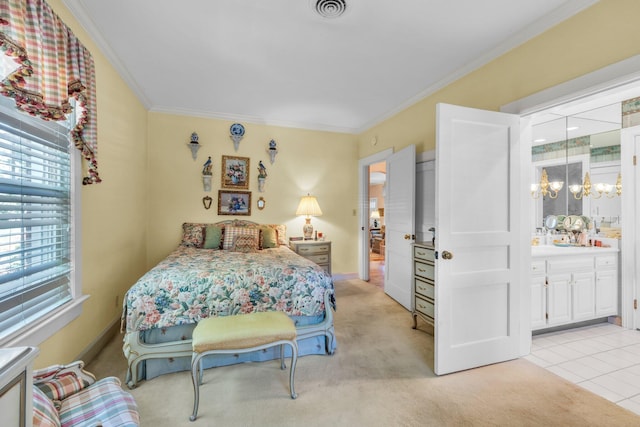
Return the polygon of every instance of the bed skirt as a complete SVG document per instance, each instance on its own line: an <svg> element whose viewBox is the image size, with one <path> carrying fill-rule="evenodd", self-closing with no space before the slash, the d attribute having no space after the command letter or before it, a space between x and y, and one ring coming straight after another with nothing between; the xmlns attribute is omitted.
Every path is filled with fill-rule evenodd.
<svg viewBox="0 0 640 427"><path fill-rule="evenodd" d="M191 337L195 324L173 326L168 328L126 333L124 339L123 351L128 363L126 382L129 388L134 388L140 380L148 380L164 374L182 371L189 371L191 367ZM329 300L330 292L325 292L325 313L318 316L295 316L291 318L296 325L299 350L298 356L310 355L333 354L337 347L333 324L333 311ZM205 368L248 362L255 362L275 359L280 357L279 346L254 352L226 355L222 354L209 356L202 361ZM286 356L290 356L290 348L285 351Z"/></svg>

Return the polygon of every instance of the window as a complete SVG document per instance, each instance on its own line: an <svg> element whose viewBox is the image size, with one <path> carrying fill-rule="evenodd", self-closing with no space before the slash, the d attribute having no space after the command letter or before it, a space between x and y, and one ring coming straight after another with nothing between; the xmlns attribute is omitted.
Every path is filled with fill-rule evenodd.
<svg viewBox="0 0 640 427"><path fill-rule="evenodd" d="M79 265L75 220L76 194L74 182L81 181L74 170L80 154L70 144L69 131L73 118L66 122L48 122L17 111L13 100L2 97L0 101L0 345L36 345L53 334L80 313L81 289L75 267Z"/></svg>

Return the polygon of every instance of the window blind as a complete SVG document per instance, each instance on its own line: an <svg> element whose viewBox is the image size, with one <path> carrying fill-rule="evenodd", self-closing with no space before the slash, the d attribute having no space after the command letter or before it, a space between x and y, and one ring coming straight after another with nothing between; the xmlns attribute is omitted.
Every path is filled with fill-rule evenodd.
<svg viewBox="0 0 640 427"><path fill-rule="evenodd" d="M71 264L71 162L68 132L69 122L46 122L0 105L0 336L5 337L17 333L23 328L42 318L73 298L73 294L70 280Z"/></svg>

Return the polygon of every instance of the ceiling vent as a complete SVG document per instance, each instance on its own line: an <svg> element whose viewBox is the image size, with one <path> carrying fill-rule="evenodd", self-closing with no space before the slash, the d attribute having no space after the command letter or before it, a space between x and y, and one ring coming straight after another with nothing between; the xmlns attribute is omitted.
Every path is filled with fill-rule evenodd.
<svg viewBox="0 0 640 427"><path fill-rule="evenodd" d="M325 18L336 18L342 15L346 10L347 6L345 0L312 0L312 4L316 12L321 16Z"/></svg>

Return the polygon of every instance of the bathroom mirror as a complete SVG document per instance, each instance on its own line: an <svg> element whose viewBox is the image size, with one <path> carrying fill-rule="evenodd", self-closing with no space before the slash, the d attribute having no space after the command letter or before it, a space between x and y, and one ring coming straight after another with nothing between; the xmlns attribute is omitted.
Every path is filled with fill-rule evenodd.
<svg viewBox="0 0 640 427"><path fill-rule="evenodd" d="M532 175L533 183L540 183L544 169L550 183L563 182L562 188L556 194L540 195L533 199L534 207L532 220L534 228L544 226L544 219L551 215L584 215L594 219L599 228L601 224L618 228L621 224L620 214L621 210L620 197L603 195L598 197L595 184L601 183L615 185L620 169L620 131L622 123L621 107L620 102L586 110L575 107L563 111L559 108L552 112L536 116L532 130ZM589 174L592 194L584 198L581 189L587 172Z"/></svg>

